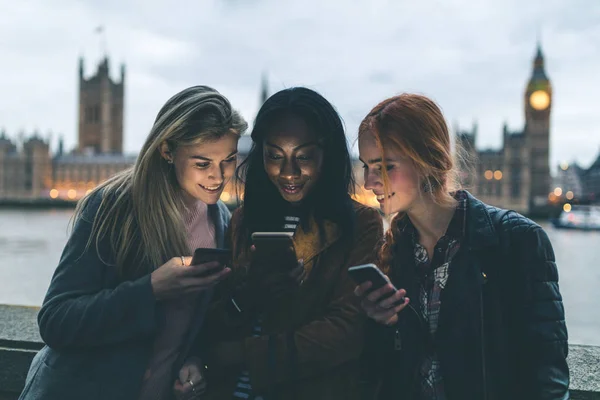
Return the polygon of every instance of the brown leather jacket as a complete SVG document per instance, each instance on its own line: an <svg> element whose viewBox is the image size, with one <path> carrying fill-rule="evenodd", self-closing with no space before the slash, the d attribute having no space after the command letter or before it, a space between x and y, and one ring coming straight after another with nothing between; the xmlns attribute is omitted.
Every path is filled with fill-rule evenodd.
<svg viewBox="0 0 600 400"><path fill-rule="evenodd" d="M203 336L208 342L202 343L209 349L215 341L243 340L245 364L254 390L269 399L358 399L359 356L362 352L365 320L353 291L356 285L348 275L347 270L350 266L374 262L383 232L382 221L377 211L355 202L356 221L354 240L342 240L340 231L334 223L326 220L320 233L315 222L311 224L312 229L306 233L299 226L294 239L298 258L303 260L308 275L299 290L272 307L262 317L262 337L252 337L253 320L233 320L231 316L229 292L222 287L216 295L206 317ZM208 364L207 377L207 391L202 399L231 399L240 370L212 371ZM234 213L230 226L230 236L234 244L236 228L239 224L240 212ZM231 286L235 284L235 276L242 273L240 267L233 266L233 278L226 282Z"/></svg>

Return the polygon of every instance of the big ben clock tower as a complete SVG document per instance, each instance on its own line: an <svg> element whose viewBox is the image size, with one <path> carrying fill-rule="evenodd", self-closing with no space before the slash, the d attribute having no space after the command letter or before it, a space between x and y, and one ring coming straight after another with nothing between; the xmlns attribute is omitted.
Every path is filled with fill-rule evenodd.
<svg viewBox="0 0 600 400"><path fill-rule="evenodd" d="M545 72L544 59L539 43L534 61L533 72L525 92L525 134L529 149L530 183L529 210L533 211L546 205L550 188L549 148L550 144L550 116L552 101L552 90L550 82Z"/></svg>

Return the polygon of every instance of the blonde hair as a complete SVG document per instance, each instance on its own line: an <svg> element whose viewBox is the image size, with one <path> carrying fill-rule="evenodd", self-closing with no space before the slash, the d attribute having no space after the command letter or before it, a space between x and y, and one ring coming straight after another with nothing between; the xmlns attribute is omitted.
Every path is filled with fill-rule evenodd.
<svg viewBox="0 0 600 400"><path fill-rule="evenodd" d="M385 100L374 107L361 123L359 129L359 136L368 133L372 133L382 154L383 166L381 170L385 196L389 195L389 178L386 171L385 160L385 148L393 148L398 150L409 159L417 172L420 196L428 196L437 204L450 205L454 200L450 193L460 188L458 168L454 158L449 130L442 112L436 103L427 97L416 94L403 94ZM388 272L395 240L400 235L398 224L406 213L398 213L391 221L380 252L380 266L383 271Z"/></svg>
<svg viewBox="0 0 600 400"><path fill-rule="evenodd" d="M185 89L169 99L159 112L133 167L118 174L97 187L76 206L73 222L78 221L92 197L101 195L102 199L92 225L92 230L86 249L94 242L99 256L106 263L115 265L121 278L139 276L149 272L139 268L147 261L154 269L173 257L189 253L182 216L183 202L174 170L160 154L160 145L165 141L172 153L179 146L196 145L217 140L228 133L233 133L239 136L247 129L247 124L241 115L232 108L228 100L216 90L206 86L196 86ZM105 260L100 253L99 241L108 236L113 259Z"/></svg>

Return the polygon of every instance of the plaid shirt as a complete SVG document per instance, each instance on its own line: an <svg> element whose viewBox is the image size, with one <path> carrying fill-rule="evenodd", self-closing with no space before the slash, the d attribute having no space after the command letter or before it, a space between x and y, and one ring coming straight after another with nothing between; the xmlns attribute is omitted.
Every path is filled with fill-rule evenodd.
<svg viewBox="0 0 600 400"><path fill-rule="evenodd" d="M426 250L419 242L418 232L407 217L402 220L401 230L412 243L414 250L414 259L420 284L419 303L421 315L428 325L432 335L436 333L441 303L440 295L446 284L448 277L448 268L453 258L458 252L461 242L465 235L466 223L467 193L463 191L457 191L454 196L458 203L454 214L445 234L437 243L434 249L434 253L431 259ZM420 368L420 396L422 400L445 400L443 379L440 372L440 364L435 349L425 355Z"/></svg>

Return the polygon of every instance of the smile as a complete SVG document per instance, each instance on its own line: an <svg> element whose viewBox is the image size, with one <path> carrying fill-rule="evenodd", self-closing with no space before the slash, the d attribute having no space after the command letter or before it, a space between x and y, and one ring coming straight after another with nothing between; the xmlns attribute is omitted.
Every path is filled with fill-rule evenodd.
<svg viewBox="0 0 600 400"><path fill-rule="evenodd" d="M212 186L205 186L201 184L199 184L200 187L209 193L214 194L220 192L223 186L223 184Z"/></svg>
<svg viewBox="0 0 600 400"><path fill-rule="evenodd" d="M376 194L376 198L378 202L383 203L386 199L385 194ZM391 193L387 198L388 199L395 195L395 193Z"/></svg>
<svg viewBox="0 0 600 400"><path fill-rule="evenodd" d="M286 193L287 194L295 194L299 193L302 189L304 185L305 184L280 184L279 186L281 187L282 191Z"/></svg>

